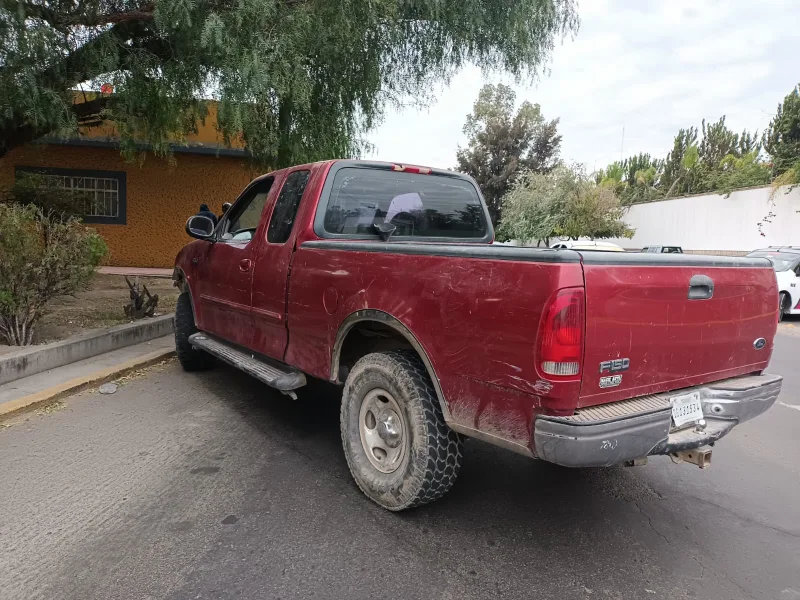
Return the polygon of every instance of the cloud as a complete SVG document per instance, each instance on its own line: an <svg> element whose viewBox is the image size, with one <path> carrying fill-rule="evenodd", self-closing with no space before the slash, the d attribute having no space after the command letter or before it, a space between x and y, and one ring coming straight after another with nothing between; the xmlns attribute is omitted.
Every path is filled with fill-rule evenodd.
<svg viewBox="0 0 800 600"><path fill-rule="evenodd" d="M411 108L389 111L382 125L368 136L376 148L370 157L442 167L453 167L457 147L466 143L461 129L481 86L486 82L514 84L520 102L524 99L539 103L547 119L559 116L563 158L584 162L591 171L625 155L646 151L661 157L671 148L674 135L681 127L699 126L702 119L716 120L724 114L732 129L764 130L780 101L800 80L793 57L800 56L800 39L795 30L800 18L800 3L795 0L763 0L757 3L740 0L645 2L638 0L584 0L581 4L581 29L576 38L557 45L546 76L530 85L516 84L501 73L485 78L477 68L467 67L438 92L436 101L423 110Z"/></svg>

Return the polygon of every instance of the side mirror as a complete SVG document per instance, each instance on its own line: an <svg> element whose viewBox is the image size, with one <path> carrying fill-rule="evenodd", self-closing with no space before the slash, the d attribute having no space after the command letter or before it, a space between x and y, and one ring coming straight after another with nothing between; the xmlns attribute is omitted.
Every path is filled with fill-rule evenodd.
<svg viewBox="0 0 800 600"><path fill-rule="evenodd" d="M232 206L233 205L229 202L226 202L222 204L222 213L223 215L227 213L228 211Z"/></svg>
<svg viewBox="0 0 800 600"><path fill-rule="evenodd" d="M187 221L185 229L187 234L191 237L202 240L210 240L213 235L215 227L214 222L208 217L200 215L196 215L189 218Z"/></svg>

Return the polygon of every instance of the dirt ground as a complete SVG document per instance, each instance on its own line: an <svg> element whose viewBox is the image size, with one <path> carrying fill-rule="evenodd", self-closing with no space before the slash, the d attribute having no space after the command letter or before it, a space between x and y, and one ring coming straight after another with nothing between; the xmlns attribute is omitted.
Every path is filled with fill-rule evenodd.
<svg viewBox="0 0 800 600"><path fill-rule="evenodd" d="M99 328L122 324L130 321L124 314L123 306L129 302L129 290L123 276L97 274L88 290L53 300L48 306L36 329L34 336L34 343L45 343L62 339L89 329ZM172 285L172 280L168 278L139 277L140 286L145 284L150 292L159 296L157 314L164 314L174 312L179 290Z"/></svg>

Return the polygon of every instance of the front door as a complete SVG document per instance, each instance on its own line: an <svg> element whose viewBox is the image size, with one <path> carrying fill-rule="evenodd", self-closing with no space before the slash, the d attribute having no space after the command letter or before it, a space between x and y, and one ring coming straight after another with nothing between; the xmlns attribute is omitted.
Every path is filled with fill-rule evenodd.
<svg viewBox="0 0 800 600"><path fill-rule="evenodd" d="M259 259L257 264L252 297L252 310L254 335L252 348L256 351L278 360L283 360L288 338L288 332L286 322L286 307L288 280L293 249L291 240L294 222L311 172L306 169L299 169L288 173L274 206L266 233L259 249Z"/></svg>
<svg viewBox="0 0 800 600"><path fill-rule="evenodd" d="M216 243L208 245L205 254L199 257L198 269L199 295L194 301L200 305L199 315L199 328L233 343L249 348L253 338L251 307L252 278L260 237L258 232L272 181L272 177L256 182L245 191L219 223L216 234Z"/></svg>

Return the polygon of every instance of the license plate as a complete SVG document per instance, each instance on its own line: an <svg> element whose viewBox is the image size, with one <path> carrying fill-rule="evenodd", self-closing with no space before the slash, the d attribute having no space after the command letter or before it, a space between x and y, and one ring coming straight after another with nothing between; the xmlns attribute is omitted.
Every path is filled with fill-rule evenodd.
<svg viewBox="0 0 800 600"><path fill-rule="evenodd" d="M679 427L687 423L699 421L704 418L699 392L692 392L692 393L671 397L670 401L672 405L672 418L675 426Z"/></svg>

